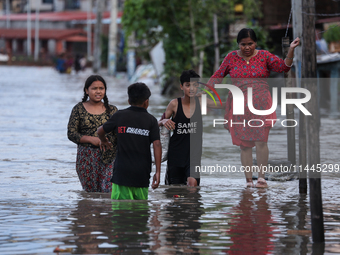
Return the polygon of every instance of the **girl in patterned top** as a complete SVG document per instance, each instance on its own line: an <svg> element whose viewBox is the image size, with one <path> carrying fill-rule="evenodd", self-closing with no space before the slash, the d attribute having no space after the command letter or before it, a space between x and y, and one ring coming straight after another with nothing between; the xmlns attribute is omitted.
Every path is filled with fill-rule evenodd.
<svg viewBox="0 0 340 255"><path fill-rule="evenodd" d="M256 146L256 151L257 163L260 167L259 172L259 176L256 187L268 187L264 177L264 173L261 166L267 166L269 154L267 143L269 131L273 124L270 120L276 120L276 112L269 115L261 116L253 114L248 108L247 95L247 91L248 87L252 87L253 94L252 99L254 108L260 110L266 110L271 108L272 104L272 100L268 85L266 81L271 71L278 72L288 72L293 62L294 50L300 43L300 39L296 38L291 44L286 58L282 60L269 52L264 50L257 50L256 47L257 38L255 33L252 29L244 28L238 33L237 40L239 46L239 50L230 52L224 59L220 67L209 80L208 84L212 86L221 83L224 77L229 74L234 85L241 89L244 95L244 115L233 115L233 108L232 104L233 100L231 92L229 92L227 101L225 118L228 122L226 126L231 135L233 144L241 147L241 162L243 167L247 170L251 169L252 165L252 147ZM245 172L247 187L253 187L252 176L252 171ZM235 123L244 123L245 120L245 125Z"/></svg>
<svg viewBox="0 0 340 255"><path fill-rule="evenodd" d="M85 81L84 92L84 96L81 102L74 106L68 124L68 139L78 145L76 165L76 170L80 181L84 190L88 192L111 192L111 185L110 180L112 176L113 164L116 152L116 136L112 133L107 135L108 140L113 144L112 149L103 152L100 148L100 140L96 132L98 128L106 122L118 109L114 106L109 104L106 94L107 87L104 79L98 75L92 75Z"/></svg>

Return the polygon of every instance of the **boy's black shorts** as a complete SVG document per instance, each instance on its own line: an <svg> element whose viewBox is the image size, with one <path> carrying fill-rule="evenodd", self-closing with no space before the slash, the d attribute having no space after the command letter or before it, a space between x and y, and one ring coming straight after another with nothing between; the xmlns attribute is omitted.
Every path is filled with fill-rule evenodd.
<svg viewBox="0 0 340 255"><path fill-rule="evenodd" d="M190 165L183 167L167 165L167 169L165 177L165 183L166 185L175 184L182 184L186 185L187 183L187 179L188 177L192 177L196 179L198 187L200 184L200 177L199 173L192 172L194 171L194 170L190 172Z"/></svg>

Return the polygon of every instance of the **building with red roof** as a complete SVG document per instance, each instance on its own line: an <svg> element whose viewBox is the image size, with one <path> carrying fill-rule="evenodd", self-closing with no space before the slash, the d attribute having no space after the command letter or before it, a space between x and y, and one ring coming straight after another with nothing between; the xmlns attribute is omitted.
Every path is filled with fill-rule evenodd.
<svg viewBox="0 0 340 255"><path fill-rule="evenodd" d="M39 51L42 51L51 55L59 54L63 52L68 52L86 54L88 40L87 31L87 24L90 23L91 35L93 35L94 24L97 16L93 13L89 13L84 11L64 11L62 12L49 12L39 13L38 17L39 25ZM28 21L28 17L27 13L20 13L14 14L0 16L0 43L2 40L2 45L4 46L13 53L25 53L27 50L27 45L28 31L27 27ZM35 13L31 13L31 42L32 52L34 51L35 45L34 41L35 31L35 23L36 17ZM102 21L103 25L103 33L107 35L110 21L110 12L104 12ZM123 12L118 12L117 22L119 23ZM91 36L91 45L93 45L93 36Z"/></svg>

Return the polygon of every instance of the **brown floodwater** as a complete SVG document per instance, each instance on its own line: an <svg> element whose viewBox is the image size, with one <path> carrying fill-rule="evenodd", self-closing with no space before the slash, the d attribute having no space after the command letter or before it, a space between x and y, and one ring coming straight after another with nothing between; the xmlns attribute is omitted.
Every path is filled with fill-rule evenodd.
<svg viewBox="0 0 340 255"><path fill-rule="evenodd" d="M269 189L246 189L243 173L216 172L202 173L200 188L172 187L164 185L164 175L166 164L162 164L162 185L154 191L149 190L149 201L113 201L108 194L83 192L75 170L76 146L66 138L66 128L71 109L82 97L82 91L85 79L91 74L89 69L80 74L62 75L47 67L12 67L0 66L0 192L0 254L51 254L55 248L68 249L69 254L261 254L340 254L340 184L338 172L323 174L322 189L325 235L325 245L313 244L310 232L311 224L309 205L309 195L298 195L298 180L285 182L269 181ZM212 129L212 118L223 118L223 112L216 111L204 117L204 143L202 165L229 165L240 168L239 148L232 145L230 136L223 127ZM321 120L320 143L322 164L339 165L340 137L340 119L327 116L327 110ZM109 77L102 73L108 84L108 99L120 109L128 107L126 89L129 84L123 74L116 78ZM270 161L286 161L286 128L274 126L269 141ZM159 119L170 99L160 96L159 85L149 84L152 94L149 111Z"/></svg>

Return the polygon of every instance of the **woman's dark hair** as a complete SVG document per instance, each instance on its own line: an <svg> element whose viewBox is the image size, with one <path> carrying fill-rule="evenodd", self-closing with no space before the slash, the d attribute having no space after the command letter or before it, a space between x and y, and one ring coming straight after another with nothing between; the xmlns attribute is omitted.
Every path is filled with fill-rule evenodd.
<svg viewBox="0 0 340 255"><path fill-rule="evenodd" d="M106 82L105 81L101 76L97 75L92 75L90 76L89 76L85 82L85 83L83 91L84 91L84 95L82 99L82 102L86 102L88 98L88 94L86 93L86 89L88 90L90 86L91 86L93 82L98 81L102 82L103 83L105 88L105 92L103 100L104 100L104 105L108 114L110 114L111 110L110 108L108 99L106 94L107 88Z"/></svg>
<svg viewBox="0 0 340 255"><path fill-rule="evenodd" d="M139 82L132 84L128 87L128 94L129 102L131 105L138 106L142 105L151 95L151 94L150 90L146 84Z"/></svg>
<svg viewBox="0 0 340 255"><path fill-rule="evenodd" d="M183 71L180 77L180 82L182 86L185 82L190 82L190 79L193 78L200 78L200 76L193 70L186 70L184 71Z"/></svg>
<svg viewBox="0 0 340 255"><path fill-rule="evenodd" d="M240 43L241 40L245 38L250 38L255 42L257 42L257 37L254 31L255 30L253 30L249 28L244 28L240 30L237 37L237 43Z"/></svg>

